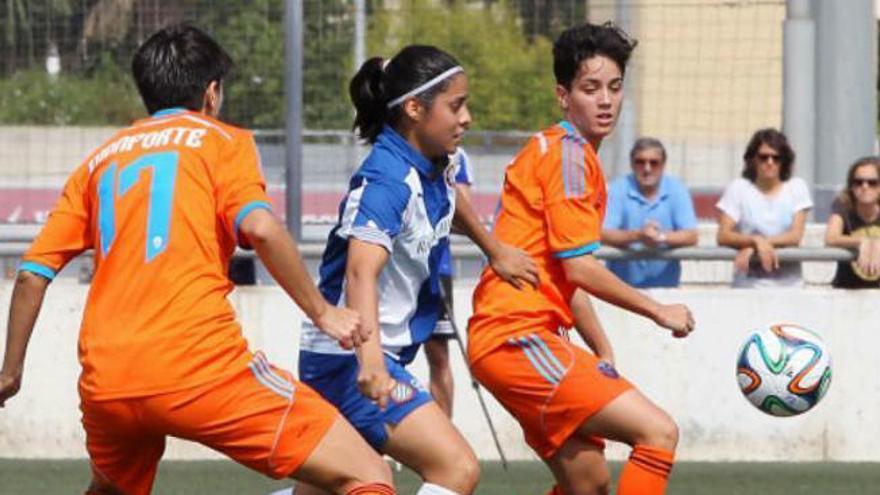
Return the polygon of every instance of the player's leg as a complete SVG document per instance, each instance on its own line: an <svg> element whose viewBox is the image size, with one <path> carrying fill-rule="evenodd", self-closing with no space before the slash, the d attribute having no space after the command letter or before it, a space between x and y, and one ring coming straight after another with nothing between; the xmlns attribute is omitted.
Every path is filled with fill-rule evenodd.
<svg viewBox="0 0 880 495"><path fill-rule="evenodd" d="M606 363L600 362L595 356L573 345L552 331L544 330L514 338L471 365L476 377L521 424L527 442L548 465L559 484L551 493L560 494L602 493L607 490L608 472L604 464L603 443L589 435L578 435L577 431L585 421L615 399L633 388Z"/></svg>
<svg viewBox="0 0 880 495"><path fill-rule="evenodd" d="M393 494L391 472L381 458L339 414L336 409L305 384L295 381L289 373L271 365L261 353L257 353L246 370L220 383L168 395L157 400L156 409L163 411L164 425L169 434L201 443L226 455L237 462L276 479L288 477L305 480L332 494Z"/></svg>
<svg viewBox="0 0 880 495"><path fill-rule="evenodd" d="M444 413L435 403L429 402L411 412L397 424L390 428L389 438L383 447L383 451L417 472L425 482L418 495L445 495L468 494L473 493L479 478L479 465L475 455L466 441Z"/></svg>
<svg viewBox="0 0 880 495"><path fill-rule="evenodd" d="M313 452L291 477L304 483L294 491L298 495L309 493L328 493L317 486L329 488L337 487L332 493L381 495L394 493L392 486L392 476L388 466L345 419L340 416L334 425L327 432Z"/></svg>
<svg viewBox="0 0 880 495"><path fill-rule="evenodd" d="M557 485L547 495L608 495L610 486L610 475L604 454L604 446L592 441L582 439L577 436L571 436L554 455L545 461L557 481Z"/></svg>
<svg viewBox="0 0 880 495"><path fill-rule="evenodd" d="M140 410L141 402L137 400L121 400L94 402L83 400L81 404L83 426L86 433L86 445L90 456L92 471L92 479L86 493L98 495L145 495L151 492L159 461L165 449L165 438L163 434L153 431L150 424L144 422Z"/></svg>
<svg viewBox="0 0 880 495"><path fill-rule="evenodd" d="M619 481L618 495L659 495L664 493L674 461L674 452L678 442L678 427L669 415L634 388L618 397L589 419L578 430L576 434L582 438L598 436L626 443L633 447L630 457L624 468Z"/></svg>
<svg viewBox="0 0 880 495"><path fill-rule="evenodd" d="M429 369L429 386L431 394L438 406L448 417L452 417L454 390L454 382L450 364L449 339L455 337L441 336L432 336L424 345L425 356Z"/></svg>

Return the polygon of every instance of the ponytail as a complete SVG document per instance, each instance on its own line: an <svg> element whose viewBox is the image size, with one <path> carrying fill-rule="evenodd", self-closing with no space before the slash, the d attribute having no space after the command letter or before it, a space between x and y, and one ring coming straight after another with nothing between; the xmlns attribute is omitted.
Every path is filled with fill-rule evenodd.
<svg viewBox="0 0 880 495"><path fill-rule="evenodd" d="M380 133L385 122L387 114L384 78L382 57L373 57L364 62L349 84L350 98L356 109L356 114L353 126L360 138L373 144Z"/></svg>
<svg viewBox="0 0 880 495"><path fill-rule="evenodd" d="M349 93L356 112L353 128L361 139L374 144L385 124L395 126L403 115L402 106L407 99L416 98L427 107L431 106L436 96L447 88L451 78L463 70L452 56L434 46L420 45L409 45L392 58L386 61L379 57L370 58L362 65L349 84Z"/></svg>

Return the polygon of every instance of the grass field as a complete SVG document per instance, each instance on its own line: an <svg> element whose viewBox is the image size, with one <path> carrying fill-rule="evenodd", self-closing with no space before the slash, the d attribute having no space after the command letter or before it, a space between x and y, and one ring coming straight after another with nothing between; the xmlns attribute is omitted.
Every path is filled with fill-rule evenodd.
<svg viewBox="0 0 880 495"><path fill-rule="evenodd" d="M675 468L667 495L861 495L880 494L880 464L835 464L817 463L790 464L750 463L679 463ZM286 482L267 479L231 462L219 461L166 461L161 464L154 490L156 494L182 495L263 494L290 485ZM36 494L47 495L81 493L89 478L88 463L82 460L56 461L0 459L0 495ZM512 463L509 471L504 473L499 463L484 463L481 484L476 493L483 495L543 495L551 484L549 473L542 464L535 462ZM404 470L395 474L400 494L414 494L420 482L413 473ZM613 464L615 477L621 465Z"/></svg>

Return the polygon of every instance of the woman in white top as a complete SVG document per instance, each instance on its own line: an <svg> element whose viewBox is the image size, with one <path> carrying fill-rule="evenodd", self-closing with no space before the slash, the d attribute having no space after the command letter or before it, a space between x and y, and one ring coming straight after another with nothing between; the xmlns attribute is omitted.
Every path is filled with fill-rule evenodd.
<svg viewBox="0 0 880 495"><path fill-rule="evenodd" d="M803 287L800 262L780 262L775 248L799 245L803 237L807 215L813 205L808 187L802 179L792 176L795 155L784 134L774 129L761 129L753 135L744 154L744 166L741 177L729 184L716 206L720 210L717 244L737 249L733 287Z"/></svg>

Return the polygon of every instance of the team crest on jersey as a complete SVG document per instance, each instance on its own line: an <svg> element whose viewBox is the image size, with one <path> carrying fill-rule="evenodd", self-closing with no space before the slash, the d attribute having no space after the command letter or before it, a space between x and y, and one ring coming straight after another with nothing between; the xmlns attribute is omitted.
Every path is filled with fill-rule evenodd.
<svg viewBox="0 0 880 495"><path fill-rule="evenodd" d="M390 393L390 399L397 404L402 404L411 400L415 397L416 391L414 387L406 383L398 381Z"/></svg>
<svg viewBox="0 0 880 495"><path fill-rule="evenodd" d="M600 373L611 379L615 379L619 378L619 374L615 368L612 364L606 361L600 361L598 365L598 369Z"/></svg>

